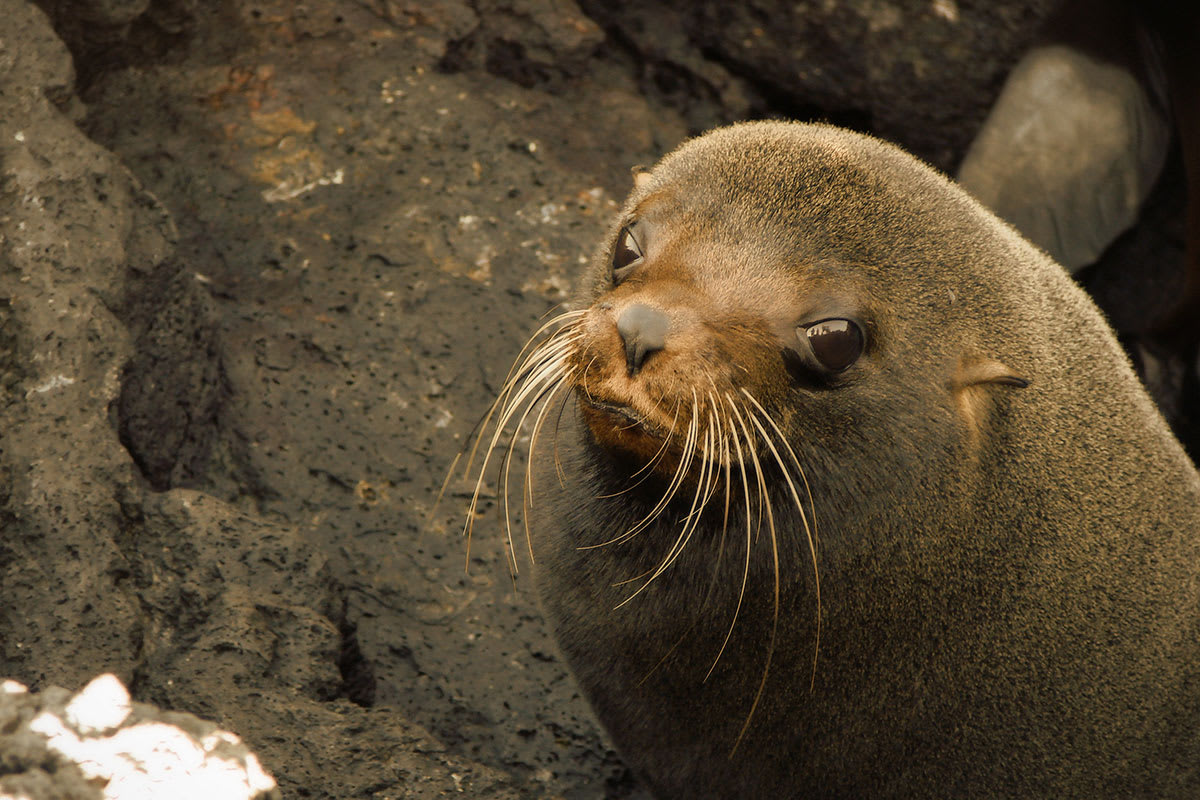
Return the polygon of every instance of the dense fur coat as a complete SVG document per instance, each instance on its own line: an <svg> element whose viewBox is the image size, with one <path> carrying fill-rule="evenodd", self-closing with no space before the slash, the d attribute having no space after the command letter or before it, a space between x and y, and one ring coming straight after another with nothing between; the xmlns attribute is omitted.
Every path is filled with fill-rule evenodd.
<svg viewBox="0 0 1200 800"><path fill-rule="evenodd" d="M536 579L546 613L575 676L626 760L659 797L1200 797L1200 482L1093 304L1059 267L945 178L890 144L827 126L754 122L718 130L684 144L640 180L594 264L568 351L564 411L537 436L530 500ZM698 456L674 499L635 535L603 547L651 513L670 483L674 449L655 470L644 471L656 430L625 442L625 427L579 398L598 394L678 432L692 416L710 420L705 387L738 399L745 387L790 445L807 484L795 498L761 437L745 436L760 457L772 513L768 521L752 464L744 481L732 458L698 479ZM853 318L866 337L860 357L836 374L789 363L804 325L828 316ZM671 321L664 338L634 373L616 323L629 304L643 304ZM613 277L622 232L641 222L640 260ZM679 548L699 480L715 487L694 530Z"/></svg>

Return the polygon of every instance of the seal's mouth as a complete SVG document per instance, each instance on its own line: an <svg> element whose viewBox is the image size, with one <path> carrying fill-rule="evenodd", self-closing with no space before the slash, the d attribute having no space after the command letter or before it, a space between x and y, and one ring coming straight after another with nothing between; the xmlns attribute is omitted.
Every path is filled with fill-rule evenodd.
<svg viewBox="0 0 1200 800"><path fill-rule="evenodd" d="M646 456L660 455L664 441L670 439L670 431L652 420L632 406L612 399L602 398L583 392L577 392L580 407L585 421L599 442L606 446L634 452Z"/></svg>
<svg viewBox="0 0 1200 800"><path fill-rule="evenodd" d="M644 425L648 422L644 417L636 413L632 408L601 400L585 397L584 401L596 409L605 412L628 422L634 425Z"/></svg>

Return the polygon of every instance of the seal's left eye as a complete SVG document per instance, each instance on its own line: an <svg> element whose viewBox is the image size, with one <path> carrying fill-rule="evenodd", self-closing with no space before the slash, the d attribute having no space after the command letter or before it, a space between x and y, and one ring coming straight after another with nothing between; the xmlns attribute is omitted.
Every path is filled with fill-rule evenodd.
<svg viewBox="0 0 1200 800"><path fill-rule="evenodd" d="M858 325L851 320L843 319L829 319L814 324L806 328L806 336L813 354L821 365L832 372L840 372L848 368L858 360L864 350L864 336Z"/></svg>
<svg viewBox="0 0 1200 800"><path fill-rule="evenodd" d="M613 254L612 265L615 279L619 280L622 276L620 271L637 263L644 257L643 250L633 232L633 226L626 226L621 231L617 239Z"/></svg>

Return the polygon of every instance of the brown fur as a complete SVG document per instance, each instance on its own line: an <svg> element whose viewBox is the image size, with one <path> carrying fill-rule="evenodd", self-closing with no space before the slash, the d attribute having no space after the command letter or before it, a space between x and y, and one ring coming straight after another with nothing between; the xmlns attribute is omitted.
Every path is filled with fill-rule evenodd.
<svg viewBox="0 0 1200 800"><path fill-rule="evenodd" d="M683 145L640 180L595 264L564 363L564 412L535 438L531 512L537 583L550 622L581 686L627 761L660 797L1200 796L1200 481L1094 306L1060 268L940 175L887 143L826 126L757 122L718 130ZM714 423L705 385L741 401L746 389L782 436L748 436L744 454L713 448L692 462L679 495L645 525L681 459L680 435L694 414L701 439ZM807 384L790 374L781 356L800 321L820 317L824 308L863 319L869 344L860 360L835 380ZM613 320L635 301L660 310L672 319L666 345L629 376ZM614 289L611 277L612 241L634 219L651 226L645 261ZM628 408L650 426L621 425L580 399L592 395ZM663 428L673 428L671 452L647 471Z"/></svg>

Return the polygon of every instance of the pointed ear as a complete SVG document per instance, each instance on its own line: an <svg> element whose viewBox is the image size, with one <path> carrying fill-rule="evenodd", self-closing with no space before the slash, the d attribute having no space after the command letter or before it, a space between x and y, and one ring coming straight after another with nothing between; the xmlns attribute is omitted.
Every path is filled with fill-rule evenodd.
<svg viewBox="0 0 1200 800"><path fill-rule="evenodd" d="M638 165L633 167L631 171L633 176L634 188L638 190L643 189L649 182L651 178L651 173L642 166Z"/></svg>
<svg viewBox="0 0 1200 800"><path fill-rule="evenodd" d="M1027 388L1031 381L1018 375L1005 364L997 360L988 358L983 359L965 358L960 363L959 368L954 379L954 388L960 390L970 387L985 384L994 384L1019 388Z"/></svg>

